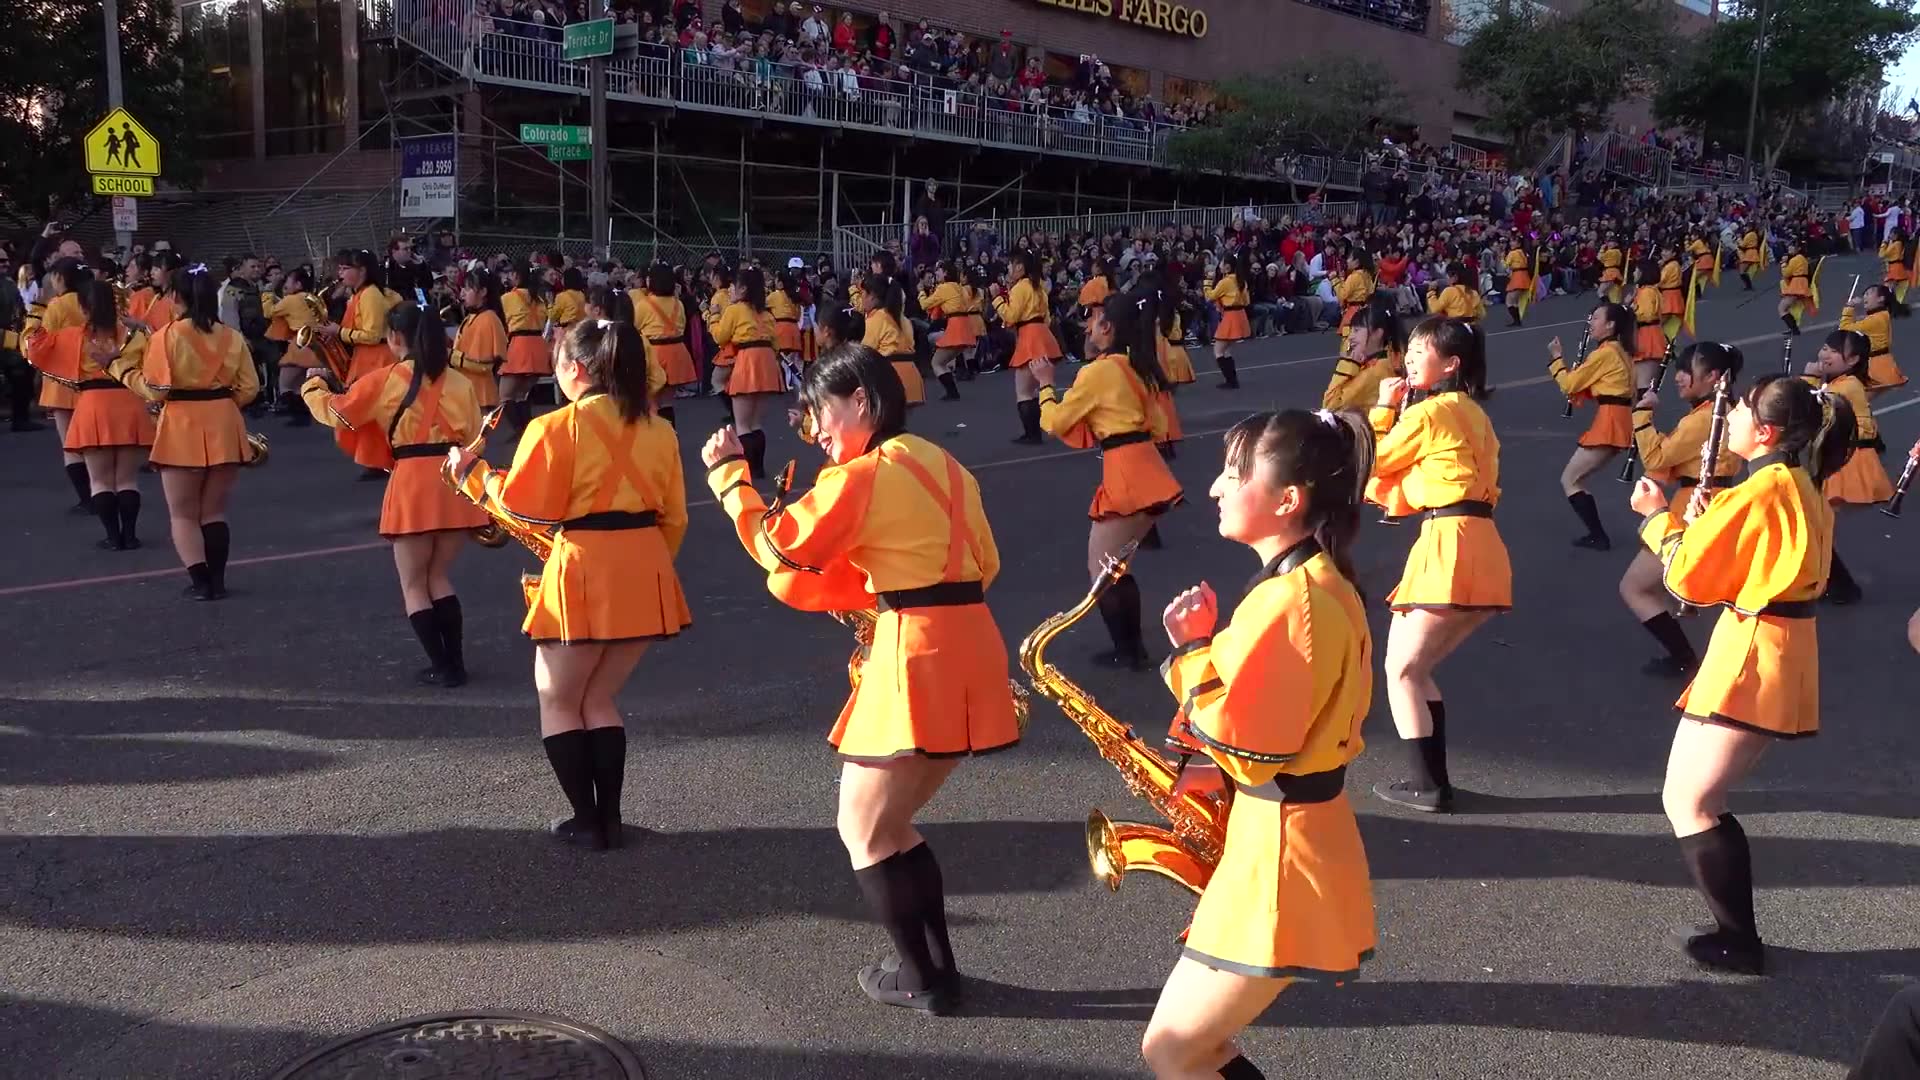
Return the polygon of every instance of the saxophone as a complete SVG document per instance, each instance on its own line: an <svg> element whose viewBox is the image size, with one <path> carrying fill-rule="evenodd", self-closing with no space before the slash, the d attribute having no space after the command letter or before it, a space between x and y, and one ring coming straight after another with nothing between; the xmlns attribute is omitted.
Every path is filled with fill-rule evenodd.
<svg viewBox="0 0 1920 1080"><path fill-rule="evenodd" d="M443 481L463 498L475 503L492 519L490 523L473 530L474 539L483 546L494 548L504 546L508 539L517 540L544 564L552 551L552 535L550 530L527 525L482 500L475 500L465 491L449 460L442 465L441 474ZM479 455L489 434L504 410L503 404L490 411L482 420L478 434L465 448L468 453ZM530 608L539 588L540 575L536 573L522 573L521 585L525 602Z"/></svg>
<svg viewBox="0 0 1920 1080"><path fill-rule="evenodd" d="M1113 822L1097 808L1088 815L1085 834L1092 871L1110 890L1117 891L1126 871L1150 872L1175 880L1196 894L1203 890L1222 854L1230 803L1213 795L1174 792L1180 769L1146 745L1127 726L1104 711L1091 696L1043 659L1047 645L1091 610L1108 587L1124 575L1135 545L1130 545L1118 555L1105 558L1100 575L1078 604L1043 621L1019 646L1019 662L1037 692L1052 701L1087 735L1103 758L1115 767L1131 793L1146 800L1169 821L1172 829L1132 822Z"/></svg>
<svg viewBox="0 0 1920 1080"><path fill-rule="evenodd" d="M294 347L311 350L342 385L347 382L351 366L351 355L348 347L337 338L318 334L315 329L316 324L327 322L328 314L324 302L309 291L297 294L308 309L312 322L296 330L292 339Z"/></svg>

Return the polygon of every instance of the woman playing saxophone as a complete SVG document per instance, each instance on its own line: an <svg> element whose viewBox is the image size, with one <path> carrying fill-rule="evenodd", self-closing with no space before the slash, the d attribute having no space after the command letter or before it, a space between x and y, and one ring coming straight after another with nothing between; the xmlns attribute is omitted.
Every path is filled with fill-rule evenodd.
<svg viewBox="0 0 1920 1080"><path fill-rule="evenodd" d="M1349 554L1373 457L1373 435L1355 415L1293 410L1252 416L1227 433L1225 465L1209 491L1219 506L1221 535L1250 547L1263 562L1228 625L1219 629L1215 592L1205 583L1178 596L1162 615L1174 653L1162 670L1180 709L1176 724L1215 764L1185 770L1180 788L1234 787L1222 857L1201 897L1184 950L1162 992L1142 1043L1143 1055L1159 1080L1257 1080L1264 1075L1231 1042L1293 979L1351 979L1376 945L1369 871L1354 815L1344 792L1344 770L1363 748L1360 730L1372 695L1371 641Z"/></svg>

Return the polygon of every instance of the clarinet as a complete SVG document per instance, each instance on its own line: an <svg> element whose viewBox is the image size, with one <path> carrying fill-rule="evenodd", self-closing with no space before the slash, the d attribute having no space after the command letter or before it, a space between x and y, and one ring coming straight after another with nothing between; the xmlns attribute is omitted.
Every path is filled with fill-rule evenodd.
<svg viewBox="0 0 1920 1080"><path fill-rule="evenodd" d="M1783 373L1790 377L1794 376L1792 361L1792 355L1794 336L1789 333L1782 336L1782 355Z"/></svg>
<svg viewBox="0 0 1920 1080"><path fill-rule="evenodd" d="M1586 356L1590 335L1590 330L1584 330L1576 351L1574 364L1568 365L1569 370L1583 362ZM1574 414L1574 405L1572 397L1567 397L1563 414L1563 418L1571 418Z"/></svg>
<svg viewBox="0 0 1920 1080"><path fill-rule="evenodd" d="M1648 389L1657 393L1663 385L1664 379L1674 359L1675 342L1670 340ZM1626 452L1626 458L1616 480L1622 483L1632 483L1638 460L1637 438L1634 438Z"/></svg>
<svg viewBox="0 0 1920 1080"><path fill-rule="evenodd" d="M1695 519L1705 509L1711 493L1711 482L1716 473L1719 459L1724 449L1727 426L1727 418L1732 402L1730 374L1723 374L1716 384L1711 411L1709 431L1703 444L1699 479L1691 495L1686 513L1687 520Z"/></svg>
<svg viewBox="0 0 1920 1080"><path fill-rule="evenodd" d="M1916 471L1916 466L1920 466L1920 457L1909 456L1895 486L1893 495L1881 509L1881 513L1888 517L1898 519L1901 515L1901 507Z"/></svg>

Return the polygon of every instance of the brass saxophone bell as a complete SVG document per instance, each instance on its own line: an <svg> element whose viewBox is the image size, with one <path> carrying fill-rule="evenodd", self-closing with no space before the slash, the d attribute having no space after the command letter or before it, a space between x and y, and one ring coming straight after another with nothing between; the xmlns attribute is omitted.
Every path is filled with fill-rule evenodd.
<svg viewBox="0 0 1920 1080"><path fill-rule="evenodd" d="M497 522L490 522L473 530L472 534L475 542L486 548L495 549L503 547L512 539Z"/></svg>
<svg viewBox="0 0 1920 1080"><path fill-rule="evenodd" d="M242 464L249 467L255 467L264 466L269 460L270 449L269 440L264 434L256 433L249 433L246 437L246 441L253 452Z"/></svg>

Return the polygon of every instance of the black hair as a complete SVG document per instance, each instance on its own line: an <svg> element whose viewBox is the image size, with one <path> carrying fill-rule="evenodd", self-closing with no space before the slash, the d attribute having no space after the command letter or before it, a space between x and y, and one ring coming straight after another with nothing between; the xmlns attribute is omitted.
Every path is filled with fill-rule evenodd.
<svg viewBox="0 0 1920 1080"><path fill-rule="evenodd" d="M1776 427L1780 434L1772 449L1807 468L1815 486L1841 470L1853 454L1857 433L1856 419L1848 402L1838 394L1819 392L1800 379L1777 372L1759 377L1743 399L1756 422Z"/></svg>
<svg viewBox="0 0 1920 1080"><path fill-rule="evenodd" d="M1716 377L1723 375L1727 378L1730 386L1737 380L1744 366L1744 358L1741 350L1734 346L1714 341L1701 341L1687 346L1679 355L1679 364L1692 375L1697 384L1703 384L1710 388Z"/></svg>
<svg viewBox="0 0 1920 1080"><path fill-rule="evenodd" d="M376 256L370 250L362 249L351 254L349 264L360 269L364 274L360 289L369 287L384 288L384 274Z"/></svg>
<svg viewBox="0 0 1920 1080"><path fill-rule="evenodd" d="M46 268L46 276L59 276L65 292L83 295L94 282L95 276L90 268L81 261L73 258L64 258L56 261Z"/></svg>
<svg viewBox="0 0 1920 1080"><path fill-rule="evenodd" d="M1870 285L1867 292L1878 290L1885 296L1885 308L1893 318L1904 318L1912 315L1912 307L1899 299L1892 288L1884 284Z"/></svg>
<svg viewBox="0 0 1920 1080"><path fill-rule="evenodd" d="M1035 288L1043 288L1037 254L1030 248L1016 250L1009 260L1009 265L1017 265L1021 268L1023 279L1029 281Z"/></svg>
<svg viewBox="0 0 1920 1080"><path fill-rule="evenodd" d="M1168 389L1168 381L1159 363L1158 290L1138 287L1128 293L1110 295L1100 306L1101 317L1113 327L1112 351L1122 353L1151 394Z"/></svg>
<svg viewBox="0 0 1920 1080"><path fill-rule="evenodd" d="M466 273L461 286L463 292L468 289L478 289L482 291L484 298L478 310L491 310L497 315L504 315L500 304L501 282L493 272L482 266Z"/></svg>
<svg viewBox="0 0 1920 1080"><path fill-rule="evenodd" d="M1456 372L1431 388L1432 392L1460 391L1477 400L1483 400L1490 395L1486 383L1485 339L1482 332L1467 320L1431 315L1420 321L1408 335L1408 340L1427 339L1438 356L1457 358L1459 365Z"/></svg>
<svg viewBox="0 0 1920 1080"><path fill-rule="evenodd" d="M864 314L848 308L839 308L822 315L820 320L822 325L830 331L840 345L860 343L864 339L865 329Z"/></svg>
<svg viewBox="0 0 1920 1080"><path fill-rule="evenodd" d="M1624 346L1628 344L1629 337L1636 325L1635 316L1625 305L1611 302L1604 302L1597 305L1594 310L1603 311L1612 331L1612 337L1608 339Z"/></svg>
<svg viewBox="0 0 1920 1080"><path fill-rule="evenodd" d="M169 293L180 301L180 317L186 318L202 333L211 333L218 322L218 284L211 273L203 266L197 266L171 276L169 283Z"/></svg>
<svg viewBox="0 0 1920 1080"><path fill-rule="evenodd" d="M608 394L616 401L625 420L647 419L650 415L647 363L644 343L632 323L584 319L570 327L561 345L562 352L584 367L594 391Z"/></svg>
<svg viewBox="0 0 1920 1080"><path fill-rule="evenodd" d="M1407 343L1407 334L1403 324L1390 305L1376 300L1367 304L1358 311L1349 327L1356 333L1377 330L1383 330L1386 336L1385 347L1395 354L1404 355Z"/></svg>
<svg viewBox="0 0 1920 1080"><path fill-rule="evenodd" d="M1242 287L1249 287L1251 279L1250 258L1247 249L1243 246L1230 253L1222 262L1222 272L1232 272Z"/></svg>
<svg viewBox="0 0 1920 1080"><path fill-rule="evenodd" d="M779 289L786 294L795 305L800 305L802 298L802 282L801 275L789 268L777 272L776 280Z"/></svg>
<svg viewBox="0 0 1920 1080"><path fill-rule="evenodd" d="M647 270L646 287L649 294L662 297L669 297L674 295L679 283L677 275L672 267L664 263L656 262Z"/></svg>
<svg viewBox="0 0 1920 1080"><path fill-rule="evenodd" d="M1828 334L1823 344L1839 353L1850 362L1844 374L1853 375L1866 385L1873 385L1868 373L1870 356L1872 352L1870 339L1863 333L1855 330L1834 330Z"/></svg>
<svg viewBox="0 0 1920 1080"><path fill-rule="evenodd" d="M102 280L95 279L87 282L85 286L76 292L86 319L86 329L93 334L111 334L117 326L119 313L115 293L111 284Z"/></svg>
<svg viewBox="0 0 1920 1080"><path fill-rule="evenodd" d="M301 265L286 269L282 282L283 294L304 291L312 287L310 271ZM296 280L299 284L297 289L292 285Z"/></svg>
<svg viewBox="0 0 1920 1080"><path fill-rule="evenodd" d="M634 323L634 312L631 299L625 290L609 285L595 286L588 296L587 303L601 312L601 317L610 321Z"/></svg>
<svg viewBox="0 0 1920 1080"><path fill-rule="evenodd" d="M1093 263L1093 270L1096 275L1105 278L1111 291L1117 292L1119 288L1115 268L1112 262L1103 256L1095 256Z"/></svg>
<svg viewBox="0 0 1920 1080"><path fill-rule="evenodd" d="M388 314L389 331L403 336L407 342L412 374L407 390L387 426L387 437L390 445L400 419L417 398L422 386L428 381L440 378L448 368L447 342L442 324L435 310L405 301L391 308Z"/></svg>
<svg viewBox="0 0 1920 1080"><path fill-rule="evenodd" d="M874 423L873 436L863 453L906 431L907 411L903 386L893 364L868 347L851 340L828 350L808 368L798 391L799 401L804 409L815 413L824 406L828 398L848 398L857 390L865 390L867 415Z"/></svg>
<svg viewBox="0 0 1920 1080"><path fill-rule="evenodd" d="M1447 273L1450 283L1465 287L1475 285L1473 272L1462 262L1457 261L1450 264L1447 269Z"/></svg>
<svg viewBox="0 0 1920 1080"><path fill-rule="evenodd" d="M1318 544L1342 575L1358 589L1359 583L1351 552L1359 529L1365 487L1374 468L1374 435L1366 421L1353 413L1317 413L1293 409L1256 414L1239 422L1224 437L1226 457L1243 484L1253 482L1264 466L1263 482L1276 486L1298 485L1308 489L1306 519Z"/></svg>
<svg viewBox="0 0 1920 1080"><path fill-rule="evenodd" d="M898 271L898 263L891 251L884 249L878 249L869 257L869 268L875 263L880 263L880 272L890 277L896 275Z"/></svg>
<svg viewBox="0 0 1920 1080"><path fill-rule="evenodd" d="M757 313L767 313L767 290L764 272L759 267L750 265L741 268L738 273L736 282L743 291L742 301Z"/></svg>
<svg viewBox="0 0 1920 1080"><path fill-rule="evenodd" d="M518 282L518 288L523 289L535 300L543 305L549 303L552 299L542 267L516 261L509 268L509 272L515 275Z"/></svg>
<svg viewBox="0 0 1920 1080"><path fill-rule="evenodd" d="M1642 259L1635 267L1635 274L1636 284L1646 286L1653 286L1657 284L1660 273L1660 267L1652 260L1646 260Z"/></svg>
<svg viewBox="0 0 1920 1080"><path fill-rule="evenodd" d="M907 327L904 318L905 290L895 275L869 273L862 281L863 291L903 329Z"/></svg>
<svg viewBox="0 0 1920 1080"><path fill-rule="evenodd" d="M562 289L585 292L587 286L585 276L578 267L567 267L561 274Z"/></svg>

